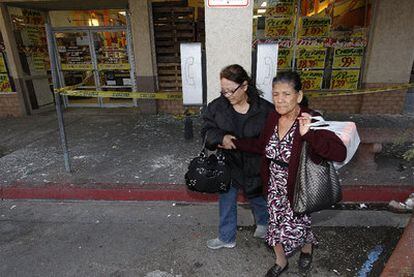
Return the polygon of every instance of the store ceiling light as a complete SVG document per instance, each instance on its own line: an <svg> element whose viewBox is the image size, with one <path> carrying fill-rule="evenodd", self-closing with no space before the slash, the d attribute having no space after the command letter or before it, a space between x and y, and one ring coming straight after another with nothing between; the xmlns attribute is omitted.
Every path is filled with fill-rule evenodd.
<svg viewBox="0 0 414 277"><path fill-rule="evenodd" d="M266 7L267 6L267 2L263 2L261 5L261 7Z"/></svg>
<svg viewBox="0 0 414 277"><path fill-rule="evenodd" d="M89 23L88 21L89 26L99 26L99 22L98 19L89 19Z"/></svg>
<svg viewBox="0 0 414 277"><path fill-rule="evenodd" d="M119 14L125 16L126 16L126 11L120 11Z"/></svg>
<svg viewBox="0 0 414 277"><path fill-rule="evenodd" d="M259 9L256 11L260 14L262 14L266 12L266 9Z"/></svg>

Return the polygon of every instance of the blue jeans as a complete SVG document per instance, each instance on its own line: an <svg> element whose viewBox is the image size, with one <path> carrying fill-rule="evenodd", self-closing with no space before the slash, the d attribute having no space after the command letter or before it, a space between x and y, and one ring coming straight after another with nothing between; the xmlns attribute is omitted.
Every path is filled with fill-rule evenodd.
<svg viewBox="0 0 414 277"><path fill-rule="evenodd" d="M237 226L237 199L238 189L231 186L230 190L226 193L221 193L219 196L219 217L220 221L219 226L219 239L224 242L229 243L234 242L236 238ZM268 217L267 204L263 196L259 196L249 200L254 216L257 225L268 225Z"/></svg>

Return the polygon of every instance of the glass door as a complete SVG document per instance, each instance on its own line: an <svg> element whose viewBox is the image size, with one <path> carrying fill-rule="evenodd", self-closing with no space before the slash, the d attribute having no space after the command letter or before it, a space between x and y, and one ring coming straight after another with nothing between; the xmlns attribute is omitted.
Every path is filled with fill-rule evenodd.
<svg viewBox="0 0 414 277"><path fill-rule="evenodd" d="M78 90L119 91L129 92L132 90L131 75L131 67L128 56L126 30L117 28L112 30L107 28L92 28L77 30L67 28L61 31L57 30L54 31L56 42L59 61L59 77L63 86L79 85ZM91 97L67 96L65 99L65 105L74 107L78 106L101 107L124 107L133 106L134 102L132 98Z"/></svg>
<svg viewBox="0 0 414 277"><path fill-rule="evenodd" d="M118 91L131 92L132 89L131 76L130 72L131 68L128 57L126 32L123 30L106 30L104 31L93 31L92 34L99 78L100 88L104 91ZM120 106L133 106L133 99L129 98L115 98L105 97L101 99L103 107Z"/></svg>
<svg viewBox="0 0 414 277"><path fill-rule="evenodd" d="M96 90L97 88L93 73L93 66L92 57L90 49L90 35L88 31L80 32L65 31L63 32L55 32L55 36L59 61L60 78L63 86L71 86L83 83L79 88L80 89ZM69 106L99 106L98 98L88 97L69 96L65 98L65 104Z"/></svg>

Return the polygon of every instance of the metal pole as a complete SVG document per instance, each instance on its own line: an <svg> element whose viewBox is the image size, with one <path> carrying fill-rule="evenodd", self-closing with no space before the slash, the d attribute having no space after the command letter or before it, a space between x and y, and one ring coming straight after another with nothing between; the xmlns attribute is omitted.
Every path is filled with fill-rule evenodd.
<svg viewBox="0 0 414 277"><path fill-rule="evenodd" d="M64 160L65 168L67 172L71 172L71 167L68 150L65 129L62 109L61 104L60 93L54 93L59 128L59 132L61 141L62 148L64 156ZM57 67L57 59L55 51L53 35L50 24L48 22L45 26L46 30L48 46L48 50L50 59L51 72L53 81L53 85L54 89L57 88L61 88L58 76Z"/></svg>
<svg viewBox="0 0 414 277"><path fill-rule="evenodd" d="M296 53L297 49L298 33L299 23L301 12L301 0L298 0L297 3L297 13L295 23L294 39L292 63L292 71L295 71L296 69Z"/></svg>

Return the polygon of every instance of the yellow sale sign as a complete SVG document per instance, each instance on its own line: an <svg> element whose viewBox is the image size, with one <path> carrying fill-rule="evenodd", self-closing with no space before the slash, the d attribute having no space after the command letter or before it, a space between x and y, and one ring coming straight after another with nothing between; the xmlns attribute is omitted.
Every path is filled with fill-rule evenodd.
<svg viewBox="0 0 414 277"><path fill-rule="evenodd" d="M357 89L358 85L359 77L360 70L344 70L334 69L332 72L330 89L341 90L352 90Z"/></svg>
<svg viewBox="0 0 414 277"><path fill-rule="evenodd" d="M7 74L0 74L0 92L12 92L12 91L9 79Z"/></svg>
<svg viewBox="0 0 414 277"><path fill-rule="evenodd" d="M360 47L358 48L335 48L334 54L333 67L334 68L360 68L361 66L364 49Z"/></svg>
<svg viewBox="0 0 414 277"><path fill-rule="evenodd" d="M308 70L304 71L299 71L302 83L302 89L305 90L317 90L321 89L322 85L324 71L322 70Z"/></svg>
<svg viewBox="0 0 414 277"><path fill-rule="evenodd" d="M3 55L0 51L0 72L7 72L4 57L3 59Z"/></svg>
<svg viewBox="0 0 414 277"><path fill-rule="evenodd" d="M300 20L299 37L328 37L330 34L331 22L331 18L329 17L301 17Z"/></svg>
<svg viewBox="0 0 414 277"><path fill-rule="evenodd" d="M291 68L293 52L291 49L283 48L279 48L278 53L278 67L277 65L278 70L283 69L287 69Z"/></svg>
<svg viewBox="0 0 414 277"><path fill-rule="evenodd" d="M281 17L277 18L273 17L269 17L271 18L266 18L265 23L265 36L270 38L291 37L293 36L294 29L294 25L295 23L293 18L291 17Z"/></svg>
<svg viewBox="0 0 414 277"><path fill-rule="evenodd" d="M275 16L288 16L292 14L293 14L294 8L294 7L293 3L285 3L281 2L283 3L279 3L274 6L271 6L267 7L265 15L268 17Z"/></svg>
<svg viewBox="0 0 414 277"><path fill-rule="evenodd" d="M298 69L310 68L317 69L323 69L325 66L326 48L314 47L301 47L298 51L298 60L297 65Z"/></svg>
<svg viewBox="0 0 414 277"><path fill-rule="evenodd" d="M79 71L92 70L93 68L92 64L61 64L61 69L65 71Z"/></svg>

